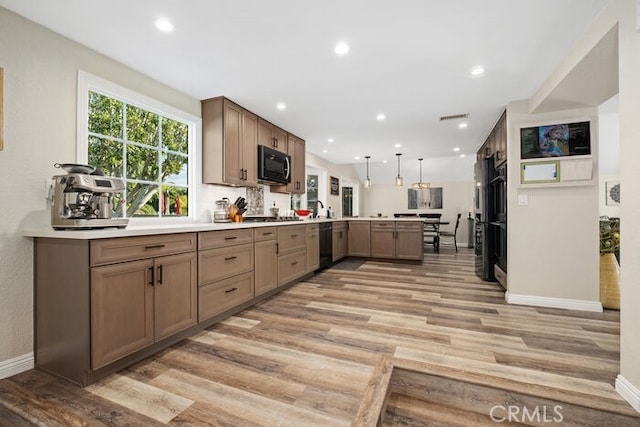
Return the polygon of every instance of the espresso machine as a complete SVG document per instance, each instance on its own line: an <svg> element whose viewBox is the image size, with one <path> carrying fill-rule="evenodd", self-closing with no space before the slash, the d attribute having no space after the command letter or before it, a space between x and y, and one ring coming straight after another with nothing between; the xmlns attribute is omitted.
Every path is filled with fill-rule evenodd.
<svg viewBox="0 0 640 427"><path fill-rule="evenodd" d="M113 203L115 194L124 191L124 181L120 178L104 176L96 172L96 168L84 165L55 165L65 169L69 174L54 176L51 201L51 221L53 229L87 229L115 227L124 229L128 223L128 218L113 218Z"/></svg>

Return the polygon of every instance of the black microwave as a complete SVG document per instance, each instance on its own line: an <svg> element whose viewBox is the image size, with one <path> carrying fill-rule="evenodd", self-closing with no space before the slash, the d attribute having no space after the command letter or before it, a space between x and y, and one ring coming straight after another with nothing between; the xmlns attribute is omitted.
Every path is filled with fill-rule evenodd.
<svg viewBox="0 0 640 427"><path fill-rule="evenodd" d="M291 157L285 153L276 150L266 146L258 145L258 180L271 183L275 183L286 184L291 182Z"/></svg>

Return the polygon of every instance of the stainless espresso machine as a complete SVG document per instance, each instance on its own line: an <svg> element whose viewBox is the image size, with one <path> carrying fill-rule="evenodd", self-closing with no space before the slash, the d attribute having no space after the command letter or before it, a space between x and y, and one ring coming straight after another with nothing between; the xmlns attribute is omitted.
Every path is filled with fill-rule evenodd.
<svg viewBox="0 0 640 427"><path fill-rule="evenodd" d="M120 178L109 177L96 174L96 168L86 165L62 164L55 166L65 169L69 174L54 176L51 216L52 228L57 229L86 229L116 227L125 228L129 222L127 218L113 218L113 205L114 195L124 190L124 181Z"/></svg>

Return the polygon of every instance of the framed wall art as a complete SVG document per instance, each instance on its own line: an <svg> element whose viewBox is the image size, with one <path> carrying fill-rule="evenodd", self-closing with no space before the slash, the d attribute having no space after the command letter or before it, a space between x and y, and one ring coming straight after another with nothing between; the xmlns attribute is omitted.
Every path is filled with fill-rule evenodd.
<svg viewBox="0 0 640 427"><path fill-rule="evenodd" d="M605 181L605 206L618 206L620 203L620 181Z"/></svg>
<svg viewBox="0 0 640 427"><path fill-rule="evenodd" d="M334 177L330 177L330 194L333 195L339 195L339 178Z"/></svg>

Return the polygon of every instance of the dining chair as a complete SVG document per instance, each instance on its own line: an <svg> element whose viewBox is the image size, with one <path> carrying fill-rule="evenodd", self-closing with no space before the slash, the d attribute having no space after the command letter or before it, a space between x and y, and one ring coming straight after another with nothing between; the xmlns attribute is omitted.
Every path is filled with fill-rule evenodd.
<svg viewBox="0 0 640 427"><path fill-rule="evenodd" d="M439 245L440 241L439 237L440 231L440 224L439 224L442 214L440 213L420 213L418 217L424 218L423 229L423 239L424 245L433 245L434 249L434 252L439 253Z"/></svg>
<svg viewBox="0 0 640 427"><path fill-rule="evenodd" d="M443 238L441 237L448 238L453 237L454 244L455 248L455 251L458 252L457 243L457 231L459 227L461 217L462 213L458 213L457 216L455 227L453 232L449 231L440 231L439 234L439 238Z"/></svg>

